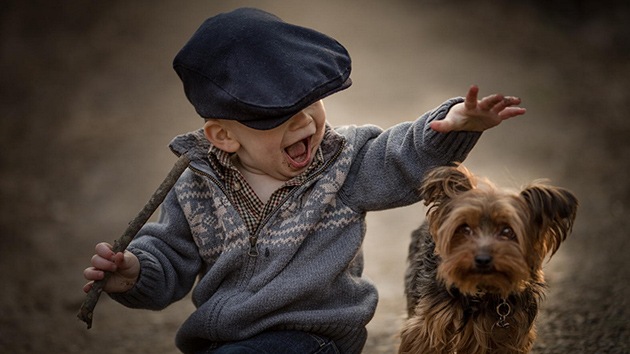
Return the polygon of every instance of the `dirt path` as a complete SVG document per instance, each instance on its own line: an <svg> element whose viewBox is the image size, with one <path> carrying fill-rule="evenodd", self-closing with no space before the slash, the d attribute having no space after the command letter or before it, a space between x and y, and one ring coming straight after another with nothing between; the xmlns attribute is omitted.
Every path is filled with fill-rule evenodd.
<svg viewBox="0 0 630 354"><path fill-rule="evenodd" d="M170 66L172 57L206 16L255 2L165 1L66 1L63 5L43 0L25 1L11 0L0 11L1 87L0 154L0 303L0 353L92 353L134 351L140 353L174 353L173 334L193 307L186 299L161 312L129 310L103 297L96 310L93 328L89 331L74 317L83 299L81 271L87 266L95 242L114 239L143 204L175 160L165 146L173 136L196 128L201 124L181 92L180 84ZM559 1L543 12L525 7L511 9L506 1L496 8L484 2L382 1L259 1L254 3L290 21L319 29L346 44L354 60L354 87L325 101L332 125L373 123L385 127L415 117L452 96L462 95L471 83L479 84L483 93L498 91L521 96L528 111L527 118L511 121L485 134L467 161L468 168L512 188L541 177L576 191L582 204L573 236L546 267L551 289L539 321L540 337L534 353L630 353L629 261L630 157L630 100L630 48L628 31L623 24L629 10L582 2L581 10ZM366 272L378 286L381 298L376 316L369 326L370 336L364 353L391 353L404 310L402 280L409 232L421 222L425 209L418 205L369 215L366 245Z"/></svg>

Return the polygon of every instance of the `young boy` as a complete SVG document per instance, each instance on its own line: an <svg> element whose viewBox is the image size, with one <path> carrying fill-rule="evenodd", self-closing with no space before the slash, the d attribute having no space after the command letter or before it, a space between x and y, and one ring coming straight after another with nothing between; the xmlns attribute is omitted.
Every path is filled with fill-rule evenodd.
<svg viewBox="0 0 630 354"><path fill-rule="evenodd" d="M276 17L256 9L241 9L209 18L175 57L174 67L183 82L186 95L205 122L202 130L176 137L170 145L175 154L187 153L193 161L163 203L159 222L146 224L124 253L113 254L110 244L100 243L84 275L89 281L84 292L107 271L115 273L103 289L115 300L129 307L159 310L184 297L196 285L191 296L197 309L179 329L175 344L186 353L360 353L367 337L365 326L374 314L378 296L374 285L362 277L363 261L361 247L365 232L366 212L408 205L420 201L418 189L425 172L434 167L463 161L484 130L497 125L503 120L525 113L518 98L495 95L477 100L478 89L474 85L464 98L451 99L413 122L401 123L385 131L375 126L350 126L335 128L328 126L322 98L350 86L350 58L344 47L331 38L313 30L288 24Z"/></svg>

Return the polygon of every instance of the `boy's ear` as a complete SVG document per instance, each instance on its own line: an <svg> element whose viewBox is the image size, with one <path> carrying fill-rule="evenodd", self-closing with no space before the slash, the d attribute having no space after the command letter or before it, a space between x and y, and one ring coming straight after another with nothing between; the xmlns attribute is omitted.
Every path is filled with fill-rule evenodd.
<svg viewBox="0 0 630 354"><path fill-rule="evenodd" d="M213 119L207 119L204 125L204 133L206 137L213 145L222 150L229 153L233 153L237 151L240 147L240 143L236 140L227 128L217 120Z"/></svg>

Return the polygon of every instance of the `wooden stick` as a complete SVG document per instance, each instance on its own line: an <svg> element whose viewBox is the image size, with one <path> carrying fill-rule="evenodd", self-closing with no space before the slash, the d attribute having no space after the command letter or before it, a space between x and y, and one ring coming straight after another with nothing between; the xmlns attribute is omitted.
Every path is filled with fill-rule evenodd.
<svg viewBox="0 0 630 354"><path fill-rule="evenodd" d="M129 244L159 206L164 200L169 191L173 188L178 179L188 166L190 161L186 154L182 154L164 180L153 194L142 210L138 214L129 224L121 237L114 241L113 252L117 253L125 250ZM87 324L87 329L91 328L93 316L93 311L102 292L103 288L112 274L111 272L105 272L104 279L94 282L83 303L77 316L81 320Z"/></svg>

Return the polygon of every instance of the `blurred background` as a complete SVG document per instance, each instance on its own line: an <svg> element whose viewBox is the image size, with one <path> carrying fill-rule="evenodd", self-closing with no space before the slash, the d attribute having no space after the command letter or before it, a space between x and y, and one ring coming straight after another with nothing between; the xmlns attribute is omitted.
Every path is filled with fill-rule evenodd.
<svg viewBox="0 0 630 354"><path fill-rule="evenodd" d="M480 85L482 95L498 92L521 97L528 113L485 133L465 164L470 170L513 189L540 177L576 192L581 204L573 234L545 267L551 289L538 319L539 337L534 353L630 353L629 269L630 209L630 28L627 24L630 7L627 2L599 1L447 1L430 0L214 1L83 1L5 0L0 6L0 280L0 353L120 353L127 350L139 353L175 353L174 332L194 308L187 298L160 312L126 309L103 295L95 311L93 328L89 332L75 316L84 299L82 270L88 266L96 242L115 240L145 203L176 160L167 147L173 136L201 127L202 122L185 98L179 80L171 67L172 58L206 17L242 6L255 6L274 13L287 21L320 30L345 44L353 59L353 87L324 100L331 125L371 123L386 127L415 118L451 97L464 95L471 84ZM421 204L369 215L365 246L367 275L377 284L381 298L364 353L394 353L396 334L404 317L403 275L410 232L420 224L426 210Z"/></svg>

